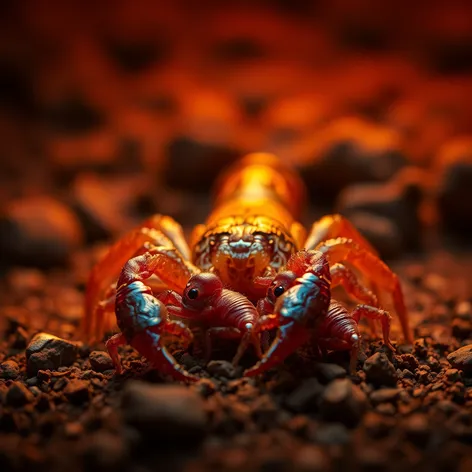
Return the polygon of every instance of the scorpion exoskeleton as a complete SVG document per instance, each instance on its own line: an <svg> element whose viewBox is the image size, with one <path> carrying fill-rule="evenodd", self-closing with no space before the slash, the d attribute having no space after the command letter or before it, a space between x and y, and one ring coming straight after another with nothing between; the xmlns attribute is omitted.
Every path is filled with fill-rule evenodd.
<svg viewBox="0 0 472 472"><path fill-rule="evenodd" d="M342 215L328 215L313 224L307 238L305 229L298 221L305 195L304 185L296 172L271 154L249 154L222 175L216 187L214 209L205 223L195 227L188 246L180 225L169 216L155 215L115 243L93 270L87 285L83 330L90 341L99 338L115 325L114 311L121 332L106 343L117 369L121 370L117 349L118 344L130 343L157 368L182 380L196 380L178 364L165 347L165 334L181 336L186 343L193 341L188 326L198 324L207 332L206 355L210 356L212 335L240 339L240 345L233 360L236 364L251 343L261 360L244 374L255 375L280 362L306 341L314 342L322 349L351 350L351 368L355 367L359 345L358 321L361 316L381 321L384 341L390 348L390 315L380 307L380 295L390 293L406 342L413 342L399 280L371 246ZM332 299L330 288L340 284L349 295L361 304L351 312ZM260 333L276 327L279 334L264 355L260 351Z"/></svg>

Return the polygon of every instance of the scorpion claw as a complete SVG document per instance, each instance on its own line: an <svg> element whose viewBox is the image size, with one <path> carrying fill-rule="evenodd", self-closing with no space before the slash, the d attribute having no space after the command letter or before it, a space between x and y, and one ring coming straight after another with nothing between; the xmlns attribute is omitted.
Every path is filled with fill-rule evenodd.
<svg viewBox="0 0 472 472"><path fill-rule="evenodd" d="M163 344L161 335L156 332L152 328L137 334L132 340L131 345L153 365L158 371L172 376L175 380L187 382L197 381L199 378L185 371L185 369L181 367Z"/></svg>
<svg viewBox="0 0 472 472"><path fill-rule="evenodd" d="M255 365L244 372L244 376L254 376L266 371L279 364L299 347L307 341L309 336L304 326L299 323L294 321L281 326L276 338L261 360Z"/></svg>

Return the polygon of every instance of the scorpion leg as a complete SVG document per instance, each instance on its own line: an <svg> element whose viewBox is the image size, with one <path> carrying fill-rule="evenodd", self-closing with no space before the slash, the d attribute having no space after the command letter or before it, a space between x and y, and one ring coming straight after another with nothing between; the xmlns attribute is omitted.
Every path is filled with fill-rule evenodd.
<svg viewBox="0 0 472 472"><path fill-rule="evenodd" d="M360 247L369 251L373 254L378 255L377 251L359 232L348 219L339 214L333 214L324 216L313 224L309 234L305 242L305 248L308 250L314 249L325 241L342 237L353 240ZM372 290L379 299L379 289L375 281L370 282Z"/></svg>
<svg viewBox="0 0 472 472"><path fill-rule="evenodd" d="M370 290L359 282L358 278L354 272L349 268L339 263L335 263L330 269L330 273L332 282L331 286L333 288L337 286L342 286L348 295L352 296L357 301L368 305L377 307L379 304L377 296ZM372 319L368 318L368 322L373 336L377 338L377 331L376 326Z"/></svg>
<svg viewBox="0 0 472 472"><path fill-rule="evenodd" d="M186 372L184 368L178 364L162 342L162 334L168 334L177 335L185 338L190 342L192 338L191 332L181 323L177 321L168 321L162 326L155 326L136 334L129 344L134 348L144 357L160 372L170 375L177 380L186 382L199 380L198 378Z"/></svg>
<svg viewBox="0 0 472 472"><path fill-rule="evenodd" d="M302 345L309 340L309 333L303 325L295 320L293 320L281 326L278 324L280 319L277 315L272 314L261 317L259 324L259 330L263 331L278 328L277 335L270 347L259 362L244 372L244 376L254 376L268 370L284 361L287 357L298 349Z"/></svg>
<svg viewBox="0 0 472 472"><path fill-rule="evenodd" d="M390 314L386 311L373 306L365 305L358 305L351 313L352 318L359 322L360 317L365 317L372 320L379 320L382 326L383 340L385 345L393 351L396 351L390 340L390 334L391 318Z"/></svg>
<svg viewBox="0 0 472 472"><path fill-rule="evenodd" d="M160 231L169 239L173 245L180 253L184 259L189 260L191 259L191 252L185 238L182 226L169 216L158 214L148 219L143 225L145 227L152 228Z"/></svg>
<svg viewBox="0 0 472 472"><path fill-rule="evenodd" d="M118 347L127 344L126 339L122 333L118 333L110 338L106 343L106 347L114 365L115 369L118 374L122 374L123 370L121 362L121 358L118 352Z"/></svg>
<svg viewBox="0 0 472 472"><path fill-rule="evenodd" d="M346 218L339 214L334 214L325 216L314 223L305 242L305 249L309 250L313 250L324 241L341 237L350 239L357 243L357 245L369 251L374 254L378 253L373 247Z"/></svg>
<svg viewBox="0 0 472 472"><path fill-rule="evenodd" d="M385 291L392 295L394 307L400 321L405 340L409 343L413 343L413 337L409 325L408 315L404 301L401 285L397 275L380 259L374 254L368 250L359 246L355 241L345 238L338 238L322 242L316 249L325 254L331 265L341 261L350 263L356 268L366 277L371 280L375 280L376 284Z"/></svg>

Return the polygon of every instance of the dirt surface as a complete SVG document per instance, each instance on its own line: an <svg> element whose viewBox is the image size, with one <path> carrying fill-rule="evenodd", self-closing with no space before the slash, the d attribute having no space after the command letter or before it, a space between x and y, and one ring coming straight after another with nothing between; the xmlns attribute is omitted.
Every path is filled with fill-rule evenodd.
<svg viewBox="0 0 472 472"><path fill-rule="evenodd" d="M241 370L257 360L249 353L235 370L227 360L233 355L235 346L219 347L207 367L199 358L177 350L174 356L188 369L202 378L192 386L179 385L151 370L143 359L130 348L122 349L125 374L116 376L103 345L90 346L68 341L77 330L82 300L80 272L75 271L43 273L35 270L18 269L10 271L2 287L2 320L7 334L0 347L0 430L0 470L112 470L217 470L298 470L302 471L321 470L470 470L472 446L472 351L452 358L448 354L472 342L472 320L470 282L472 259L437 252L423 261L409 261L396 265L405 287L406 298L415 331L415 342L412 346L397 343L398 331L394 329L393 342L398 351L391 353L365 330L363 348L356 375L347 375L348 355L336 352L323 359L314 359L307 354L291 356L284 365L258 378L241 378ZM33 333L45 331L62 337L57 339L42 334L33 338Z"/></svg>
<svg viewBox="0 0 472 472"><path fill-rule="evenodd" d="M315 1L161 2L149 1L91 2L30 0L26 9L22 2L1 2L0 15L0 472L234 471L364 471L467 472L472 470L472 124L472 11L465 1L424 2ZM159 376L132 348L122 348L124 375L116 375L103 343L86 345L80 331L85 285L92 268L111 242L156 211L173 216L188 232L210 212L210 188L221 170L249 151L272 152L294 165L306 183L309 205L302 222L308 226L319 216L337 211L348 217L400 276L415 337L414 345L403 345L396 322L391 337L397 351L391 352L363 325L363 347L355 376L348 373L348 355L338 351L318 360L308 348L291 356L284 364L258 378L241 378L242 371L257 361L249 351L236 369L229 362L237 346L216 342L211 363L205 366L197 349L186 351L173 344L175 359L202 380L188 387Z"/></svg>

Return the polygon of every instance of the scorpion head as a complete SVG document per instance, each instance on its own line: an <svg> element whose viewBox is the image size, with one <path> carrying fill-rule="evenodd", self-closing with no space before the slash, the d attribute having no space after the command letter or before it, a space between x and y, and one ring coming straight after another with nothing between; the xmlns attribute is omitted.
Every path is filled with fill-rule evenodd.
<svg viewBox="0 0 472 472"><path fill-rule="evenodd" d="M208 304L214 296L220 294L223 288L223 285L219 277L214 274L206 272L198 274L190 278L184 290L182 301L184 307L191 310L200 310L207 306Z"/></svg>
<svg viewBox="0 0 472 472"><path fill-rule="evenodd" d="M277 270L286 263L295 246L292 240L278 228L269 225L259 219L250 220L245 219L240 221L219 221L217 226L207 231L195 247L195 263L204 270L211 270L219 276L225 285L251 296L254 289L254 279L264 275L269 268Z"/></svg>
<svg viewBox="0 0 472 472"><path fill-rule="evenodd" d="M269 287L267 291L267 298L270 303L274 305L279 297L289 289L294 283L297 278L297 274L295 272L287 270L288 271L283 271L277 274L272 283Z"/></svg>

